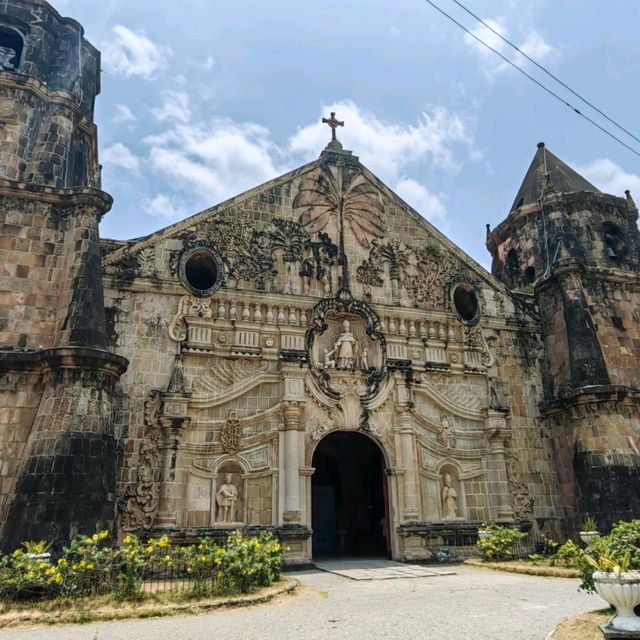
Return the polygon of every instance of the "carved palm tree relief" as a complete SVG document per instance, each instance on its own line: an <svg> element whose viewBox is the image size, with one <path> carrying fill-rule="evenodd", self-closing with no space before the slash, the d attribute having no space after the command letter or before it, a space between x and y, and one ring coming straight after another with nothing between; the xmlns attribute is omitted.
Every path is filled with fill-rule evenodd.
<svg viewBox="0 0 640 640"><path fill-rule="evenodd" d="M375 187L352 168L324 164L304 181L294 201L294 209L301 210L300 223L311 234L319 233L325 230L332 217L338 217L341 225L346 223L361 246L368 248L372 239L383 237L385 232L385 226L383 221L384 207L380 201Z"/></svg>

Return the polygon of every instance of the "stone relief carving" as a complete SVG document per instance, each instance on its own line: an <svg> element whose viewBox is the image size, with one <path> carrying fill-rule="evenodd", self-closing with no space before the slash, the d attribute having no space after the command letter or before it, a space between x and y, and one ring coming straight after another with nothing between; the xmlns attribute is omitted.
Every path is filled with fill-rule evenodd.
<svg viewBox="0 0 640 640"><path fill-rule="evenodd" d="M454 448L456 444L456 436L454 432L449 423L449 419L446 415L442 415L440 421L440 432L438 436L438 442L448 449Z"/></svg>
<svg viewBox="0 0 640 640"><path fill-rule="evenodd" d="M523 480L516 454L511 449L505 449L507 477L510 489L511 504L514 514L515 519L519 521L531 521L533 517L533 511L534 501L529 494L529 490L526 484Z"/></svg>
<svg viewBox="0 0 640 640"><path fill-rule="evenodd" d="M159 421L159 417L162 410L162 396L158 390L153 390L144 405L144 417L145 431L137 467L137 482L128 486L118 501L120 516L120 523L123 530L128 532L148 529L152 526L159 503L161 464L161 454L160 449L163 435Z"/></svg>
<svg viewBox="0 0 640 640"><path fill-rule="evenodd" d="M300 264L304 257L305 248L310 239L308 233L302 229L301 225L295 222L286 220L274 219L272 222L272 229L270 233L271 241L273 250L281 252L287 271L285 281L284 293L290 294L294 293L293 278L293 268L295 264Z"/></svg>
<svg viewBox="0 0 640 640"><path fill-rule="evenodd" d="M308 295L310 291L311 283L314 278L320 283L324 294L330 294L332 290L332 268L338 263L338 247L332 243L330 236L326 233L319 233L317 241L307 241L305 245L307 252L311 251L311 255L305 258L302 262L299 274L303 281L303 294Z"/></svg>
<svg viewBox="0 0 640 640"><path fill-rule="evenodd" d="M372 239L383 237L385 232L384 217L384 207L378 195L377 188L363 177L355 167L324 164L305 178L292 206L299 212L300 222L307 232L313 235L325 231L332 218L342 218L353 233L358 243L367 249Z"/></svg>
<svg viewBox="0 0 640 640"><path fill-rule="evenodd" d="M185 317L192 316L209 319L213 317L212 303L211 299L197 297L188 295L182 297L178 305L178 309L176 314L171 321L168 328L168 332L170 339L176 342L183 342L187 337L187 326L185 321Z"/></svg>
<svg viewBox="0 0 640 640"><path fill-rule="evenodd" d="M448 255L437 245L428 245L415 252L416 258L416 274L406 276L404 284L409 294L416 304L421 304L428 301L437 307L445 305L447 286L454 275L456 270L456 265L453 259Z"/></svg>
<svg viewBox="0 0 640 640"><path fill-rule="evenodd" d="M237 454L240 449L240 445L242 436L242 428L236 411L230 411L229 415L222 428L220 436L220 442L222 445L225 452L232 455Z"/></svg>
<svg viewBox="0 0 640 640"><path fill-rule="evenodd" d="M233 483L233 473L226 473L224 476L224 481L218 489L216 493L217 515L216 521L219 523L234 523L239 521L236 516L236 512L239 490Z"/></svg>

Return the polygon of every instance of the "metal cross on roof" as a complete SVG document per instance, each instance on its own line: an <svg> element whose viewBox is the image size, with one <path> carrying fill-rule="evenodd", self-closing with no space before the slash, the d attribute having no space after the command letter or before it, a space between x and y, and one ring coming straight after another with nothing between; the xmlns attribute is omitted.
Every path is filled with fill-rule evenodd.
<svg viewBox="0 0 640 640"><path fill-rule="evenodd" d="M328 125L332 130L332 142L337 141L336 132L337 127L344 127L344 121L340 121L335 118L336 113L331 111L330 118L322 118L322 122Z"/></svg>

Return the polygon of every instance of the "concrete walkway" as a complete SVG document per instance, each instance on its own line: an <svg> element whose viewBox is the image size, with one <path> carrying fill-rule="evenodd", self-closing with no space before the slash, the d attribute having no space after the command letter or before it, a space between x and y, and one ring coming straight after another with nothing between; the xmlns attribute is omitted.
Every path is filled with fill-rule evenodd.
<svg viewBox="0 0 640 640"><path fill-rule="evenodd" d="M304 585L297 596L285 596L270 604L191 617L153 619L0 632L0 640L212 640L253 640L295 638L303 640L506 640L544 640L557 623L566 617L605 606L601 599L577 591L577 580L525 576L463 566L433 568L456 571L455 575L444 575L393 579L355 580L317 570L294 574Z"/></svg>

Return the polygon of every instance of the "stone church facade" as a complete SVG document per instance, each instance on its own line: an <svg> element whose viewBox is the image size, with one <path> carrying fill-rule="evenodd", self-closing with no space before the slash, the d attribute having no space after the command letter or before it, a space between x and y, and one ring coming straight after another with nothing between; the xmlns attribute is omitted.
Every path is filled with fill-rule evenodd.
<svg viewBox="0 0 640 640"><path fill-rule="evenodd" d="M471 546L481 522L497 521L569 536L584 516L595 516L603 528L618 518L640 515L640 457L638 453L639 241L634 201L603 194L540 145L508 217L487 236L493 275L485 271L390 190L337 141L335 114L326 120L333 134L318 160L144 238L128 241L100 240L97 227L112 201L101 189L93 106L99 90L99 53L83 38L81 26L41 0L9 0L0 21L0 502L2 548L11 549L26 539L52 538L60 546L77 532L166 533L179 542L241 530L273 529L287 544L287 562L304 563L321 554L381 553L402 560L427 559L436 546Z"/></svg>

